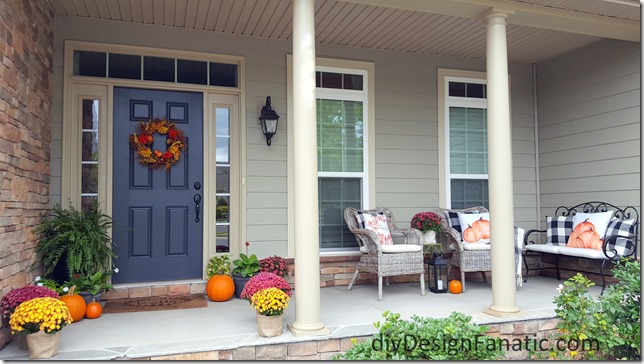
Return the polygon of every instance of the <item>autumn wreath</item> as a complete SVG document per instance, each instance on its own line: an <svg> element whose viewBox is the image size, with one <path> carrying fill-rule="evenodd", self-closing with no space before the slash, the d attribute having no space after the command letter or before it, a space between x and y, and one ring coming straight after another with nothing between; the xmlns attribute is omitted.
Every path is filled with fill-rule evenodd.
<svg viewBox="0 0 644 364"><path fill-rule="evenodd" d="M138 125L139 133L130 134L129 140L132 147L137 153L141 164L154 168L163 166L167 169L179 162L181 155L181 151L185 149L185 137L182 130L178 129L175 124L163 119L154 119L147 122L143 122ZM158 133L162 135L167 135L166 140L168 147L166 151L153 150L152 145L154 140L153 133Z"/></svg>

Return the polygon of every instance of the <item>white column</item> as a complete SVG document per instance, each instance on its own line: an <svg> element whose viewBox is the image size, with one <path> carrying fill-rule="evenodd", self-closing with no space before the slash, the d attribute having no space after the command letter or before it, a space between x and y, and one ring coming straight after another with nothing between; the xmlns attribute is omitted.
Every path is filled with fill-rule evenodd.
<svg viewBox="0 0 644 364"><path fill-rule="evenodd" d="M295 336L326 335L329 331L322 322L320 316L319 232L318 207L317 148L317 132L315 82L315 42L314 19L314 0L293 0L293 114L289 121L291 130L294 134L293 150L294 166L294 231L295 245L294 249L295 267L295 321L287 327Z"/></svg>
<svg viewBox="0 0 644 364"><path fill-rule="evenodd" d="M487 24L487 68L488 112L488 166L491 237L492 284L493 302L485 312L497 316L506 316L519 314L519 309L516 304L516 287L514 253L514 235L512 154L511 123L510 116L506 30L507 13L493 10L484 17Z"/></svg>

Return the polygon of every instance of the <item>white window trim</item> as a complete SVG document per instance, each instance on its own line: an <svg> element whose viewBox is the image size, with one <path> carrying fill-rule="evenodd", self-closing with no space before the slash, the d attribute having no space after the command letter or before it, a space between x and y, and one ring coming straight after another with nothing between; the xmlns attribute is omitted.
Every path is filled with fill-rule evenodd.
<svg viewBox="0 0 644 364"><path fill-rule="evenodd" d="M477 175L470 174L464 175L458 174L450 175L449 138L449 127L447 115L447 111L451 106L462 107L474 107L487 108L487 99L480 99L448 96L448 87L450 81L457 82L478 83L483 84L487 83L486 73L481 72L445 69L439 69L437 74L438 106L438 149L439 161L444 161L439 166L439 205L445 208L451 208L451 199L450 182L451 178L465 178L478 179L483 178L487 179L487 174Z"/></svg>
<svg viewBox="0 0 644 364"><path fill-rule="evenodd" d="M329 99L334 99L333 95L339 91L343 93L343 100L361 101L366 102L364 126L365 139L363 148L365 161L363 172L342 172L341 175L333 172L318 172L318 176L331 177L349 177L353 173L365 179L363 191L363 208L368 209L376 205L375 192L375 68L374 63L323 58L316 58L316 71L361 74L363 75L363 90L356 90L316 89L316 98L321 97ZM288 244L288 256L294 256L295 241L294 234L294 199L292 193L288 193ZM287 109L288 113L286 117L287 129L289 121L289 115L293 115L293 87L293 64L292 55L288 54L287 59ZM293 191L293 174L294 170L293 159L293 133L289 131L287 146L287 185L288 191ZM320 252L320 256L355 255L355 251L345 251L339 250Z"/></svg>

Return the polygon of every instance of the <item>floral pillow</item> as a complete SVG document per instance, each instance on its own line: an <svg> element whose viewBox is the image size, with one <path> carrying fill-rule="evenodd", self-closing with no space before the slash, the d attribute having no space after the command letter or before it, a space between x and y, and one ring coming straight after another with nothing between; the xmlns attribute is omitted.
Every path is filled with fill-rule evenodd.
<svg viewBox="0 0 644 364"><path fill-rule="evenodd" d="M474 214L470 213L462 213L458 213L460 225L463 230L462 235L463 242L468 243L490 243L490 220L489 213L478 213Z"/></svg>
<svg viewBox="0 0 644 364"><path fill-rule="evenodd" d="M383 214L372 215L370 214L362 214L362 218L364 219L364 228L375 232L379 238L380 245L392 245L393 243L392 237L390 232L388 228L387 217Z"/></svg>

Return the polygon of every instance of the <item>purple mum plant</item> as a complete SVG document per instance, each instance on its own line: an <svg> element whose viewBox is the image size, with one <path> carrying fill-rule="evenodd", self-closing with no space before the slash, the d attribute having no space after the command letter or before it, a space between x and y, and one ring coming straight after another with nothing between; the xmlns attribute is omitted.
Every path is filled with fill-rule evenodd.
<svg viewBox="0 0 644 364"><path fill-rule="evenodd" d="M272 256L260 260L259 263L261 272L270 272L282 277L288 276L289 269L288 265L285 259L281 257L277 256Z"/></svg>
<svg viewBox="0 0 644 364"><path fill-rule="evenodd" d="M35 298L48 297L59 298L59 294L47 287L34 285L29 285L12 290L2 297L0 301L3 316L9 317L20 304L31 299Z"/></svg>
<svg viewBox="0 0 644 364"><path fill-rule="evenodd" d="M266 288L274 287L283 290L290 298L291 294L291 286L285 279L271 272L261 272L250 278L250 280L245 285L240 296L243 299L250 300L255 293Z"/></svg>

